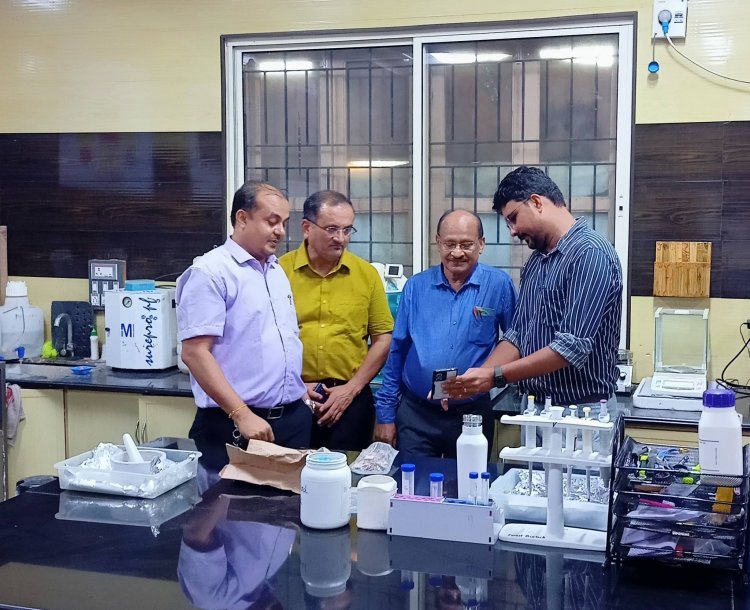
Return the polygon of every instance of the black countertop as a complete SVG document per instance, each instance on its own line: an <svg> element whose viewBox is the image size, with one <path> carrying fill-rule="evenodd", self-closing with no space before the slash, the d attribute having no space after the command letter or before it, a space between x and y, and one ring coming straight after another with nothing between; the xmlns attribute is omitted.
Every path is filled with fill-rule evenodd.
<svg viewBox="0 0 750 610"><path fill-rule="evenodd" d="M618 413L627 416L627 426L632 427L657 427L661 429L696 429L702 411L688 411L649 409L639 408L634 405L632 394L628 393L617 394ZM522 402L521 396L515 386L509 386L494 400L493 407L495 415L498 419L503 415L519 415L525 406ZM743 430L750 433L750 400L741 399L736 402L736 411L743 416Z"/></svg>
<svg viewBox="0 0 750 610"><path fill-rule="evenodd" d="M156 501L137 501L85 494L80 506L53 482L0 504L0 607L5 608L238 608L357 608L383 610L394 608L631 609L687 610L713 608L750 608L748 587L730 573L683 568L602 568L603 555L516 545L486 546L387 536L384 532L368 532L352 526L328 531L315 531L299 525L299 496L266 488L222 479L201 470L197 479L205 489L200 504L160 524L158 515L171 513ZM447 476L446 490L455 485L455 462L446 460L417 467L417 487L426 486L419 475L441 467ZM106 523L102 521L144 521L153 527Z"/></svg>
<svg viewBox="0 0 750 610"><path fill-rule="evenodd" d="M27 363L7 363L6 368L6 380L25 388L48 389L67 389L133 393L148 395L179 396L192 397L189 375L181 372L176 368L159 371L130 371L113 369L102 363L96 364L90 373L83 375L74 374L71 367L45 364Z"/></svg>

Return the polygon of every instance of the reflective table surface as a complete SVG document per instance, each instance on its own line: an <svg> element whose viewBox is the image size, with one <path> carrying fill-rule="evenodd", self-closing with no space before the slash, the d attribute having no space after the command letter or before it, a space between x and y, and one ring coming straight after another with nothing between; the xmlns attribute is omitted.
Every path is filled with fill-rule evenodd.
<svg viewBox="0 0 750 610"><path fill-rule="evenodd" d="M500 544L488 546L389 536L384 532L357 530L353 520L351 526L329 531L310 530L299 523L299 496L269 488L220 479L216 474L200 469L198 479L154 500L139 500L60 491L55 481L0 504L0 608L247 608L396 609L421 608L451 609L472 608L549 609L655 608L661 609L749 608L747 590L740 577L698 569L647 567L602 568L603 554ZM455 489L455 462L448 460L417 461L417 492L427 488L427 472L440 470L446 474L446 495Z"/></svg>

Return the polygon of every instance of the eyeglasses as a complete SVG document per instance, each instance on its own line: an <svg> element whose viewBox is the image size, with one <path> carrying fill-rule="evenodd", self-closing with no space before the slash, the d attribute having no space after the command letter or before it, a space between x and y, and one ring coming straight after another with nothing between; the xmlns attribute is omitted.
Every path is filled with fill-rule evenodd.
<svg viewBox="0 0 750 610"><path fill-rule="evenodd" d="M340 234L345 237L349 237L357 232L357 229L353 226L344 227L342 228L334 226L328 226L324 227L318 224L312 220L304 218L309 222L325 232L332 237Z"/></svg>
<svg viewBox="0 0 750 610"><path fill-rule="evenodd" d="M515 225L517 216L521 207L527 204L530 199L526 199L517 205L505 218L505 222L508 229L512 229Z"/></svg>
<svg viewBox="0 0 750 610"><path fill-rule="evenodd" d="M439 241L438 244L439 248L448 253L453 251L458 248L463 252L468 253L472 253L477 247L477 242L467 242Z"/></svg>

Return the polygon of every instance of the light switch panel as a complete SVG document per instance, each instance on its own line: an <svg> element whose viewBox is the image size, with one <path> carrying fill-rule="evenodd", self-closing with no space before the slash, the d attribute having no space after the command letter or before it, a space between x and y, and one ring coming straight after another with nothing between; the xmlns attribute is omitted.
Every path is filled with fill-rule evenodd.
<svg viewBox="0 0 750 610"><path fill-rule="evenodd" d="M89 273L90 303L95 310L104 310L104 293L107 291L124 288L126 276L125 272L126 268L126 261L117 259L110 259L106 260L89 260Z"/></svg>

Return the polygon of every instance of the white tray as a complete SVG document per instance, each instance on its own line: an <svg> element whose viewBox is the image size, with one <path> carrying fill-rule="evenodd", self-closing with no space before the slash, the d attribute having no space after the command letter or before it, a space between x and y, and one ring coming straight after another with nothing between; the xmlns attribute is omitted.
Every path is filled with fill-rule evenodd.
<svg viewBox="0 0 750 610"><path fill-rule="evenodd" d="M84 468L79 465L91 457L93 452L89 451L55 464L58 473L60 489L102 493L141 498L154 498L195 477L201 452L166 449L159 449L165 452L167 459L176 462L157 474L144 474L115 471L108 471Z"/></svg>

